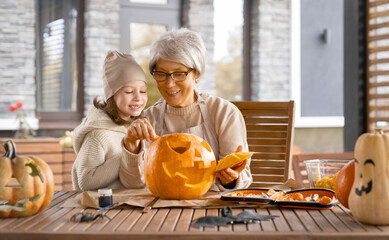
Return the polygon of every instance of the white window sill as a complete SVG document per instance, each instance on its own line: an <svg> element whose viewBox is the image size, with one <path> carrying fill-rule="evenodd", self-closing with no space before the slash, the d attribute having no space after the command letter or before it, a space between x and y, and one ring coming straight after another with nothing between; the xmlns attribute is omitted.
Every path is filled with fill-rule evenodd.
<svg viewBox="0 0 389 240"><path fill-rule="evenodd" d="M0 130L17 130L19 127L19 122L15 119L0 119ZM30 126L32 129L37 130L39 126L39 122L37 118L36 118L28 117L30 118L26 118L27 122Z"/></svg>
<svg viewBox="0 0 389 240"><path fill-rule="evenodd" d="M333 117L302 117L296 116L295 121L295 125L294 123L295 128L316 128L335 127L344 127L344 125L345 121L343 116Z"/></svg>

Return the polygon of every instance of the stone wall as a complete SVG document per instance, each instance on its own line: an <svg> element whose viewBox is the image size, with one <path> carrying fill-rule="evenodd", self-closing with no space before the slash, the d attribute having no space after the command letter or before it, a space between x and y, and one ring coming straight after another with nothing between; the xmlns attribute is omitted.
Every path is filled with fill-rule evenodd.
<svg viewBox="0 0 389 240"><path fill-rule="evenodd" d="M23 108L27 114L29 118L35 118L35 93L36 89L35 82L35 60L36 56L35 37L35 25L36 21L35 6L35 1L27 0L14 1L12 0L2 0L0 3L0 90L0 101L1 125L0 129L5 129L4 123L14 125L15 113L8 110L10 105L15 103L15 101L19 101L24 104ZM14 126L8 126L10 130ZM8 119L11 121L3 121Z"/></svg>
<svg viewBox="0 0 389 240"><path fill-rule="evenodd" d="M36 58L36 1L26 0L13 1L9 0L1 0L0 5L0 92L0 112L2 116L0 122L4 119L14 120L14 113L8 112L8 106L16 101L22 101L29 117L35 119L36 102L35 97L36 88L35 81L36 70L35 66ZM290 0L253 0L252 17L252 100L289 100L290 77ZM85 28L84 37L85 41L84 92L85 113L90 107L95 96L103 97L102 66L107 50L119 48L120 30L119 32L120 20L119 14L120 6L119 0L106 1L102 0L86 0L85 13ZM216 94L215 73L215 67L213 62L214 46L214 32L213 19L214 13L213 0L182 0L182 25L200 33L204 40L208 52L206 70L202 80L197 86L200 91Z"/></svg>
<svg viewBox="0 0 389 240"><path fill-rule="evenodd" d="M23 102L25 110L28 116L30 123L36 127L38 126L38 121L35 117L36 103L36 86L35 82L36 74L36 1L26 0L15 1L7 0L2 0L0 4L0 75L1 82L0 87L0 111L1 115L0 122L0 130L5 129L14 129L17 127L15 119L15 113L8 112L8 107L16 101ZM85 113L92 104L93 98L97 96L103 97L102 70L102 65L107 51L111 49L118 49L119 45L119 11L120 9L119 0L108 1L100 0L87 0L85 8L85 28L84 36L85 42L84 91Z"/></svg>
<svg viewBox="0 0 389 240"><path fill-rule="evenodd" d="M286 101L290 99L290 27L290 0L254 0L252 10L252 31L251 35L252 39L252 49L251 53L252 61L251 71L252 77L251 90L252 94L251 101Z"/></svg>
<svg viewBox="0 0 389 240"><path fill-rule="evenodd" d="M190 29L199 33L202 37L204 41L207 51L207 60L206 69L201 81L197 85L197 89L201 92L207 92L214 95L216 94L215 68L213 60L214 48L214 32L213 19L214 13L213 4L213 0L183 0L182 11L182 26Z"/></svg>
<svg viewBox="0 0 389 240"><path fill-rule="evenodd" d="M84 34L85 42L85 49L84 51L85 55L84 78L84 98L85 114L92 104L94 96L99 96L100 100L104 97L102 77L102 68L105 57L108 51L112 49L119 49L119 40L120 36L119 29L119 15L120 7L119 0L112 0L108 1L102 0L87 0L85 8L85 30Z"/></svg>

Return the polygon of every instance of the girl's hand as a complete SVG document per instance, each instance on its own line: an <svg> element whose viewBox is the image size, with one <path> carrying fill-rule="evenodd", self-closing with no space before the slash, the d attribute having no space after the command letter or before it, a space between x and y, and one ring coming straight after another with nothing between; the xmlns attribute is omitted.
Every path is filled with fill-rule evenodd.
<svg viewBox="0 0 389 240"><path fill-rule="evenodd" d="M155 139L156 135L153 128L149 122L146 118L142 118L136 120L132 122L128 128L127 133L124 139L124 144L127 150L133 153L139 153L140 149L140 144L141 140L151 141L151 139Z"/></svg>
<svg viewBox="0 0 389 240"><path fill-rule="evenodd" d="M216 177L219 178L219 179L223 186L227 187L228 188L233 188L235 185L236 180L239 178L240 172L244 169L246 165L248 160L246 159L239 164L231 168L227 168L216 173ZM243 148L240 144L236 150L236 152L242 152L243 150Z"/></svg>

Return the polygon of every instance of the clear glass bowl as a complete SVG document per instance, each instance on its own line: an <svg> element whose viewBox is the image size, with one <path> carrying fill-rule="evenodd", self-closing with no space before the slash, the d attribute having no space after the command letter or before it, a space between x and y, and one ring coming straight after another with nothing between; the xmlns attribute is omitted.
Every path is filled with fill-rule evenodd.
<svg viewBox="0 0 389 240"><path fill-rule="evenodd" d="M329 189L334 190L334 186L336 177L336 174L351 160L345 160L323 159L316 159L314 160L309 160L303 161L306 167L307 175L311 188L325 188Z"/></svg>

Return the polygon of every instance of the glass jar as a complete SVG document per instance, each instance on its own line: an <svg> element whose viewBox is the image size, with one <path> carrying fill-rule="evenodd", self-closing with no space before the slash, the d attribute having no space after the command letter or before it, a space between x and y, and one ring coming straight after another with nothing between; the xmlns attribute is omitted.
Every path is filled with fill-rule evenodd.
<svg viewBox="0 0 389 240"><path fill-rule="evenodd" d="M99 207L102 208L113 204L112 195L112 189L98 189L98 195Z"/></svg>

